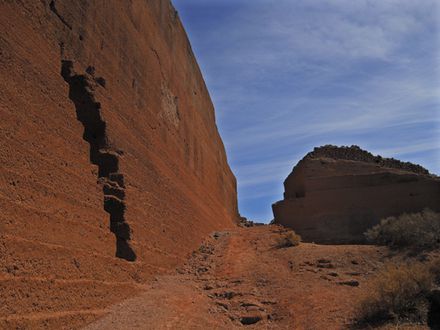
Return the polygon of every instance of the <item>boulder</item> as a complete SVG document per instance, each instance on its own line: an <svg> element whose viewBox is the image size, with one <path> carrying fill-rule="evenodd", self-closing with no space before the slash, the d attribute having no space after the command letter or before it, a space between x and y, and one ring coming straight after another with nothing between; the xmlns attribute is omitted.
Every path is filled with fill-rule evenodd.
<svg viewBox="0 0 440 330"><path fill-rule="evenodd" d="M373 155L357 146L345 147L325 146L316 148L299 162L284 182L285 191L283 200L273 204L274 223L289 227L302 236L304 241L309 242L338 244L343 243L361 243L365 241L363 234L366 230L379 223L382 218L399 215L406 212L418 212L428 207L435 211L440 211L440 179L419 165Z"/></svg>

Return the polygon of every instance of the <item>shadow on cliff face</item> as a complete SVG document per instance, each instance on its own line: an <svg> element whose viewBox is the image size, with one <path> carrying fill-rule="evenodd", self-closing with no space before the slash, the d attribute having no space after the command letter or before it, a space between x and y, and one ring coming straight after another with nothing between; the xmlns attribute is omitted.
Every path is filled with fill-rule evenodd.
<svg viewBox="0 0 440 330"><path fill-rule="evenodd" d="M430 300L430 307L428 315L428 324L430 328L436 330L440 329L440 290L434 290L431 295Z"/></svg>
<svg viewBox="0 0 440 330"><path fill-rule="evenodd" d="M131 233L129 225L125 220L125 187L123 174L119 173L119 159L121 152L112 148L108 141L106 130L106 124L101 115L101 104L95 100L93 88L94 88L91 72L94 70L88 69L87 74L81 75L74 73L73 68L73 61L63 60L61 74L64 79L69 85L69 97L75 105L77 118L82 124L84 128L83 139L89 143L90 149L90 162L98 166L98 178L103 187L104 199L103 209L110 215L110 230L116 235L116 256L129 261L136 261L136 255L130 245Z"/></svg>

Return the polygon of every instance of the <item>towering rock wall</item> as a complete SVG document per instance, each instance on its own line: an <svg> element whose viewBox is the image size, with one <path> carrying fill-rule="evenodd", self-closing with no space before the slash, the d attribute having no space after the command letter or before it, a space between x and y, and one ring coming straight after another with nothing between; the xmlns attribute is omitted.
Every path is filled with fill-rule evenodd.
<svg viewBox="0 0 440 330"><path fill-rule="evenodd" d="M305 241L313 241L319 243L347 243L364 242L363 233L382 218L407 212L417 212L427 207L440 212L440 179L431 175L421 166L373 155L355 146L343 147L325 146L314 150L303 158L295 167L284 183L285 189L284 199L272 205L276 223L292 228L302 236Z"/></svg>
<svg viewBox="0 0 440 330"><path fill-rule="evenodd" d="M63 324L82 324L102 313L104 307L132 294L140 283L154 274L165 272L181 264L188 253L198 246L203 236L212 231L232 226L237 219L236 182L227 162L224 148L216 127L212 103L178 15L168 0L19 0L15 1L3 0L0 6L0 219L0 328L21 325L36 327L43 325L56 328Z"/></svg>

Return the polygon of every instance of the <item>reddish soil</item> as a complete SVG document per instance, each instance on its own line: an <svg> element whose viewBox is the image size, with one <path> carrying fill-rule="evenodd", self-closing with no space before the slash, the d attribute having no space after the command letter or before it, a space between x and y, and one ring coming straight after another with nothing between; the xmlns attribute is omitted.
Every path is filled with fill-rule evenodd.
<svg viewBox="0 0 440 330"><path fill-rule="evenodd" d="M277 226L262 226L214 233L193 255L186 265L173 275L159 276L139 295L115 306L104 317L89 325L87 329L225 329L244 327L263 329L341 329L349 327L363 296L369 292L372 277L387 259L387 249L370 246L356 246L352 245L328 246L303 243L296 247L278 248L277 242L284 230Z"/></svg>

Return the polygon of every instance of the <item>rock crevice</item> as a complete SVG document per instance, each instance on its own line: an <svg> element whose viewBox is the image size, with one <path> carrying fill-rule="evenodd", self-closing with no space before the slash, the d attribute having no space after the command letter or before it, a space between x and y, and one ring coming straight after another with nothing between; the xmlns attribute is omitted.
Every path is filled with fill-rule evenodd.
<svg viewBox="0 0 440 330"><path fill-rule="evenodd" d="M102 185L104 196L104 209L110 216L110 229L116 238L116 256L129 261L136 261L136 255L129 243L131 239L131 232L129 224L126 222L125 217L126 206L124 201L125 197L125 191L124 176L119 171L119 157L122 152L111 146L108 140L106 132L106 123L103 119L101 113L101 104L95 100L94 91L94 80L89 70L84 74L80 75L75 73L73 67L73 62L68 60L63 60L61 74L64 79L69 85L69 97L75 105L77 118L82 124L84 128L83 139L89 143L90 149L90 162L98 167L98 182Z"/></svg>
<svg viewBox="0 0 440 330"><path fill-rule="evenodd" d="M53 0L52 0L49 5L50 10L54 13L63 24L70 30L72 30L72 25L68 23L65 19L59 12L56 7L55 1Z"/></svg>

